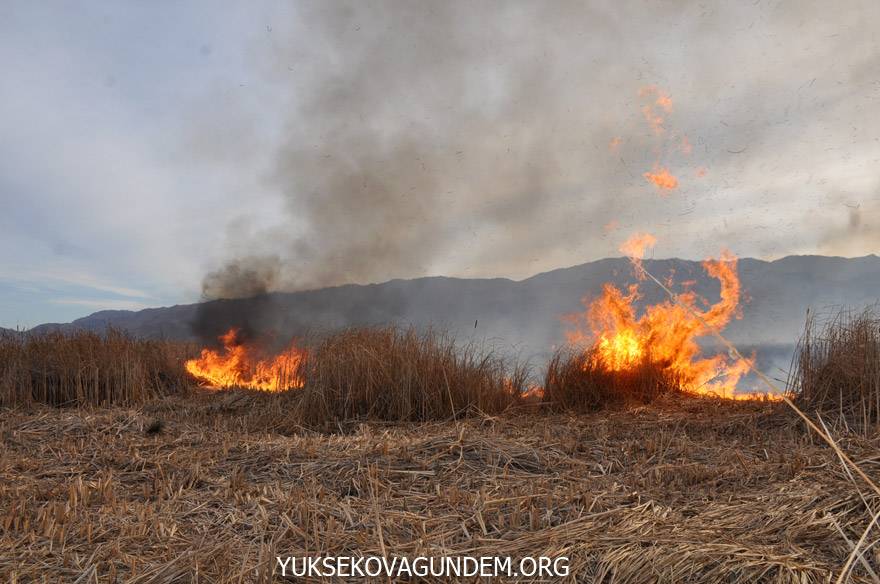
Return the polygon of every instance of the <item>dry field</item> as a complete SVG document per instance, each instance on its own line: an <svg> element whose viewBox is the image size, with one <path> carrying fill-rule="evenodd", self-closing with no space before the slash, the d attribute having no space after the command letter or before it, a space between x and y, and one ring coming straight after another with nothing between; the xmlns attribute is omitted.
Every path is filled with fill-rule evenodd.
<svg viewBox="0 0 880 584"><path fill-rule="evenodd" d="M814 440L779 404L673 397L636 409L579 415L543 413L537 404L501 415L416 424L352 423L322 434L296 426L285 413L286 396L231 392L165 398L136 408L65 409L39 405L3 410L0 425L0 580L7 582L279 582L273 573L274 555L386 554L395 555L567 555L571 560L572 582L828 582L834 580L871 517L865 507L878 508L880 500L850 479L831 449ZM880 480L878 441L852 435L841 444L875 480ZM879 558L872 547L853 568L851 582L873 581Z"/></svg>
<svg viewBox="0 0 880 584"><path fill-rule="evenodd" d="M0 338L0 582L121 583L266 583L279 580L275 556L566 556L570 563L570 581L616 583L669 582L880 582L878 532L866 529L880 514L880 463L880 318L869 312L839 314L821 324L810 320L794 364L790 394L818 428L808 429L790 405L776 401L734 401L684 395L656 364L617 375L583 366L580 355L559 356L548 365L543 398L526 389L526 369L435 335L385 328L341 332L309 347L297 389L280 392L195 389L183 366L196 348L172 343L132 339L120 333L31 336L17 333ZM818 425L836 440L837 451L819 437Z"/></svg>

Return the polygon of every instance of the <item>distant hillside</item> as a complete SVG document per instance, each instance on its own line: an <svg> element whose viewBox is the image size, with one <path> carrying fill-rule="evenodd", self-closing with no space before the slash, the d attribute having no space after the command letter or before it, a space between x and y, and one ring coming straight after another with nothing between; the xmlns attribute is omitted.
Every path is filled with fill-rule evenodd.
<svg viewBox="0 0 880 584"><path fill-rule="evenodd" d="M300 334L308 330L391 322L440 327L458 336L490 342L528 356L542 356L564 339L563 315L582 310L581 299L598 296L605 281L625 285L634 281L632 269L627 259L607 259L543 273L521 281L502 279L466 279L435 277L393 281L371 285L350 285L303 292L275 293L257 298L219 301L136 311L101 311L67 324L46 324L35 327L35 331L76 328L100 331L111 325L140 336L209 341L233 325L255 331L277 331L283 336ZM760 346L766 356L772 353L781 360L802 330L807 307L823 310L836 305L864 306L880 299L880 258L873 255L854 259L818 256L792 256L770 262L753 259L740 259L739 271L747 301L743 306L743 318L732 323L726 330L732 340L746 347ZM699 262L673 259L645 261L646 268L659 278L675 273L675 281L696 280L695 291L711 300L717 299L718 283L705 275ZM663 300L663 293L648 281L642 284L642 305Z"/></svg>

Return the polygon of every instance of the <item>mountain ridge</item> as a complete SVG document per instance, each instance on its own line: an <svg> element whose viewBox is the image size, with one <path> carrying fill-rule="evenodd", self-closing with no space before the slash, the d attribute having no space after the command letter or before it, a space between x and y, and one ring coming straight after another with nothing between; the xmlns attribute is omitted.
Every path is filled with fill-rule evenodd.
<svg viewBox="0 0 880 584"><path fill-rule="evenodd" d="M638 281L627 258L607 258L542 272L522 279L431 276L367 284L351 284L294 292L273 292L259 297L216 300L133 311L102 310L68 323L47 323L31 328L29 332L88 330L100 332L111 326L141 337L186 340L209 344L233 325L255 333L268 332L287 338L315 330L389 323L442 328L462 339L490 343L507 351L516 351L541 358L565 340L564 315L583 311L583 300L597 297L606 281L621 287ZM802 330L807 307L820 312L838 304L858 308L878 302L880 291L880 258L873 254L854 258L813 255L788 256L770 261L753 258L739 259L738 270L743 288L742 318L731 322L724 334L743 347L758 347L781 356L793 346ZM672 258L644 260L645 268L660 279L673 275L676 281L694 280L693 290L710 301L718 298L719 284L705 274L700 261ZM648 282L642 282L638 308L666 300L665 292Z"/></svg>
<svg viewBox="0 0 880 584"><path fill-rule="evenodd" d="M617 262L628 261L627 257L611 257L553 269L519 279L503 277L469 278L439 275L410 278L394 278L383 282L369 283L348 283L299 291L277 291L268 293L272 295L310 293L345 288L364 288L389 285L404 282L408 283L432 280L465 281L470 282L486 282L501 281L516 284L525 283L545 276L573 270L604 262ZM103 309L66 323L43 323L19 332L38 331L47 327L60 327L88 321L94 318L112 314L118 316L139 314L159 310L171 310L182 307L197 306L203 302L170 305L135 310L115 309ZM816 254L793 254L773 260L765 260L747 257L737 259L740 265L747 262L772 265L792 260L803 259L837 260L850 261L870 259L880 259L876 254L868 254L864 256L847 257L841 256L828 256ZM669 262L702 263L698 260L689 260L672 257L658 259L652 258L644 260L645 264L656 262ZM236 298L218 298L206 302L240 300ZM0 331L15 332L15 329L0 327Z"/></svg>

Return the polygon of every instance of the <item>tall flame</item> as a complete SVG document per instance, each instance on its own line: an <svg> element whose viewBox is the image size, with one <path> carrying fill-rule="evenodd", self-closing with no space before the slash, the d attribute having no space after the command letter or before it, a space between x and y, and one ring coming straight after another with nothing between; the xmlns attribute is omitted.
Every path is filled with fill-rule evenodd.
<svg viewBox="0 0 880 584"><path fill-rule="evenodd" d="M588 333L581 329L568 333L570 342L581 343L589 339L594 357L610 370L619 371L634 367L646 359L674 375L684 390L702 394L713 394L730 398L743 397L735 393L737 382L749 369L752 361L731 359L724 355L703 357L697 339L710 333L712 328L721 330L738 314L741 289L737 271L737 257L725 250L719 259L707 259L702 265L707 274L720 282L720 299L705 309L699 309L708 303L691 290L678 295L679 304L668 300L648 307L639 317L634 304L641 297L638 284L631 284L625 292L612 284L606 282L601 296L590 302L585 301L586 311L580 317L587 324ZM652 246L657 240L649 234L638 234L626 242L621 248L632 260L638 271L642 271L641 260L646 248Z"/></svg>
<svg viewBox="0 0 880 584"><path fill-rule="evenodd" d="M276 356L263 358L260 351L255 347L241 341L238 330L233 328L219 338L223 350L203 349L199 357L186 361L185 368L192 375L210 387L219 388L246 388L267 391L282 391L293 388L298 388L304 385L300 370L305 352L292 345Z"/></svg>

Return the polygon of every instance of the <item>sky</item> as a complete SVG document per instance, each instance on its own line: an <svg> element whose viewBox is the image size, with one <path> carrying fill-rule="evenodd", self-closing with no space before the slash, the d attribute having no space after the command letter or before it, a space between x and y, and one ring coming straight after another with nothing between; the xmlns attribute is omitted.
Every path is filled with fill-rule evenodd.
<svg viewBox="0 0 880 584"><path fill-rule="evenodd" d="M102 309L136 309L253 293L434 275L519 278L620 253L617 248L633 231L654 233L656 256L701 259L728 249L741 256L775 259L789 254L866 255L880 250L880 49L880 2L859 1L668 2L167 2L12 2L0 4L0 327L28 327L44 322L66 322Z"/></svg>

